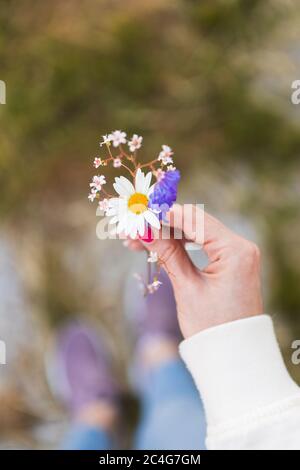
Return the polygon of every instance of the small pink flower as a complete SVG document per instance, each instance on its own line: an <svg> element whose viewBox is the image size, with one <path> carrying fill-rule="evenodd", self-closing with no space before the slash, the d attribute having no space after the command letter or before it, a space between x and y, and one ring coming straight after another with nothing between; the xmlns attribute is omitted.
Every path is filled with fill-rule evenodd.
<svg viewBox="0 0 300 470"><path fill-rule="evenodd" d="M103 145L107 145L109 146L112 139L111 133L110 135L104 135L102 136L103 140L104 141L100 142L100 146L102 147Z"/></svg>
<svg viewBox="0 0 300 470"><path fill-rule="evenodd" d="M117 130L113 132L107 137L112 141L114 147L117 147L122 144L126 144L126 133L122 131L118 130Z"/></svg>
<svg viewBox="0 0 300 470"><path fill-rule="evenodd" d="M161 160L163 165L168 165L168 164L173 162L172 158L168 156L163 156L159 159Z"/></svg>
<svg viewBox="0 0 300 470"><path fill-rule="evenodd" d="M150 284L148 284L147 289L150 294L152 294L156 292L162 284L157 278L154 278L154 281Z"/></svg>
<svg viewBox="0 0 300 470"><path fill-rule="evenodd" d="M93 165L95 168L99 168L98 167L103 165L102 159L98 157L97 156L94 160Z"/></svg>
<svg viewBox="0 0 300 470"><path fill-rule="evenodd" d="M114 158L113 165L116 169L117 168L121 167L122 163L120 158L116 157L118 158Z"/></svg>
<svg viewBox="0 0 300 470"><path fill-rule="evenodd" d="M135 152L133 151L140 149L142 144L143 138L142 136L138 136L137 134L134 134L131 139L128 143L129 148L131 152Z"/></svg>
<svg viewBox="0 0 300 470"><path fill-rule="evenodd" d="M160 162L161 160L163 165L172 164L173 162L173 161L172 157L173 153L172 149L168 146L166 145L162 145L162 150L159 155L158 159Z"/></svg>
<svg viewBox="0 0 300 470"><path fill-rule="evenodd" d="M106 180L104 175L99 175L101 176L94 176L92 182L90 183L90 187L93 188L98 191L101 191L102 187L102 185L106 184Z"/></svg>
<svg viewBox="0 0 300 470"><path fill-rule="evenodd" d="M100 211L101 209L105 213L109 206L109 200L105 198L105 199L99 201L99 205Z"/></svg>
<svg viewBox="0 0 300 470"><path fill-rule="evenodd" d="M96 197L97 193L97 189L96 191L93 187L91 190L91 192L88 196L89 201L92 202L93 202Z"/></svg>

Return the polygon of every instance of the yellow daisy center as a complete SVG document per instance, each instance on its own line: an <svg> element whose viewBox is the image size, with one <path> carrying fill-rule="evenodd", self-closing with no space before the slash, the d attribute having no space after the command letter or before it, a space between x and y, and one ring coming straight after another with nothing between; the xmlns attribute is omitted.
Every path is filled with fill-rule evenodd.
<svg viewBox="0 0 300 470"><path fill-rule="evenodd" d="M128 202L128 206L129 210L135 214L139 215L140 214L147 210L148 202L148 198L143 194L139 193L135 193L129 198Z"/></svg>

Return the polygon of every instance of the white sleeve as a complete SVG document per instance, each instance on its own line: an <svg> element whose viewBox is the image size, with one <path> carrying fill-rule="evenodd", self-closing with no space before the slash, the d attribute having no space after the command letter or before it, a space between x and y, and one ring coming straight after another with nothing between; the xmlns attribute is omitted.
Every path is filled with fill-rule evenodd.
<svg viewBox="0 0 300 470"><path fill-rule="evenodd" d="M275 335L271 318L265 314L228 323L205 330L183 341L180 345L180 353L192 375L203 399L207 422L207 437L206 441L208 449L300 449L300 389L290 377L284 364Z"/></svg>

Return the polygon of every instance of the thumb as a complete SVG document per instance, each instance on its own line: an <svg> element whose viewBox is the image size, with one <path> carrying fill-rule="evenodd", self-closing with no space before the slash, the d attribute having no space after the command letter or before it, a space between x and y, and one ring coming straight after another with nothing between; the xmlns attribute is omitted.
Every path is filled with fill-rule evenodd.
<svg viewBox="0 0 300 470"><path fill-rule="evenodd" d="M149 243L142 240L141 241L144 246L149 252L152 251L157 253L160 262L168 274L172 283L175 284L182 282L189 276L195 273L195 268L186 251L181 241L173 239L165 239L157 238Z"/></svg>

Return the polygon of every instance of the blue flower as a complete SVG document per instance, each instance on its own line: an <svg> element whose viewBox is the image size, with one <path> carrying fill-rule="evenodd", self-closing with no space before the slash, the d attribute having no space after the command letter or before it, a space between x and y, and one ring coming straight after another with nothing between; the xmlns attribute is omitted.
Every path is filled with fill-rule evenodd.
<svg viewBox="0 0 300 470"><path fill-rule="evenodd" d="M180 179L180 172L177 170L171 170L164 173L163 177L156 183L153 191L151 195L150 194L149 207L155 209L160 210L159 219L164 218L165 214L169 211L175 201L176 201L178 184Z"/></svg>

